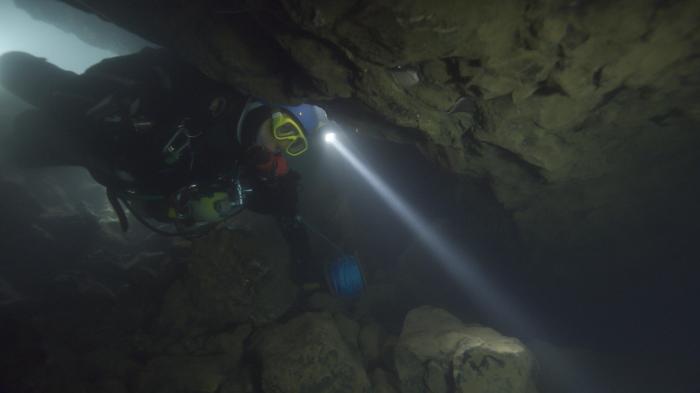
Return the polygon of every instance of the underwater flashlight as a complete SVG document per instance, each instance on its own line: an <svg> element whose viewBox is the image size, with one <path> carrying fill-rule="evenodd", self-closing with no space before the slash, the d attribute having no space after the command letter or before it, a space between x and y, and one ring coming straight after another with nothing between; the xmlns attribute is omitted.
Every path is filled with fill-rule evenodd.
<svg viewBox="0 0 700 393"><path fill-rule="evenodd" d="M326 134L325 132L324 138L325 142L330 144L336 141L336 136L335 132L327 132Z"/></svg>

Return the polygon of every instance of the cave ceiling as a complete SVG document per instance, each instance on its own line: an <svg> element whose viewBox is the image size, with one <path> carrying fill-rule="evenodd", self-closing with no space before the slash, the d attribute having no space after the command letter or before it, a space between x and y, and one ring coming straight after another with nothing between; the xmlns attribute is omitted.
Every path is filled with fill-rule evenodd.
<svg viewBox="0 0 700 393"><path fill-rule="evenodd" d="M212 77L273 101L296 102L303 100L322 103L351 130L417 146L435 162L452 172L485 180L531 239L585 244L587 233L625 226L645 226L638 213L668 202L656 190L686 195L696 191L700 110L700 3L692 0L680 1L501 1L351 0L313 1L295 0L164 2L160 1L64 0L177 52Z"/></svg>

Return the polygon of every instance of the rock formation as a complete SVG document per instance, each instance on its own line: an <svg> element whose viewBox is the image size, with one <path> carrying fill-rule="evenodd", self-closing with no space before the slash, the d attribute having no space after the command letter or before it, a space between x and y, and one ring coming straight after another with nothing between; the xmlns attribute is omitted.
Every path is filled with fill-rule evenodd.
<svg viewBox="0 0 700 393"><path fill-rule="evenodd" d="M57 2L51 2L32 0L14 0L15 5L28 13L34 18L51 24L68 33L72 33L79 39L90 45L107 50L117 55L127 54L135 52L146 46L153 45L145 40L118 27L100 20L97 16Z"/></svg>
<svg viewBox="0 0 700 393"><path fill-rule="evenodd" d="M320 393L329 392L365 393L370 391L370 383L361 361L347 344L331 316L327 314L304 314L280 326L273 327L262 332L254 349L261 362L262 390L266 392L290 393L295 392L315 392Z"/></svg>
<svg viewBox="0 0 700 393"><path fill-rule="evenodd" d="M274 101L323 103L347 130L418 147L424 155L454 175L454 210L447 225L461 225L467 239L495 237L490 249L502 251L521 237L530 254L509 249L512 273L544 307L563 300L567 319L586 307L605 313L577 315L589 324L575 325L576 333L594 327L607 330L618 317L646 340L668 352L626 373L662 381L612 386L615 392L640 390L688 392L695 362L688 372L658 367L658 362L681 362L674 339L686 345L687 324L666 325L671 311L660 317L649 312L697 298L693 270L700 213L699 94L700 3L691 0L539 1L322 1L289 0L176 2L166 7L160 1L63 0L179 53L213 78ZM59 184L48 176L34 186L2 180L0 292L0 345L8 355L0 362L0 390L27 392L101 391L106 392L314 392L447 393L544 392L535 373L538 353L488 327L466 324L443 309L415 306L449 297L462 315L479 316L447 280L416 241L408 246L400 264L368 254L371 285L359 302L344 302L322 292L302 299L290 279L285 244L272 224L247 215L236 227L223 228L195 241L158 241L139 232L129 244L119 236L114 219L68 203L73 183ZM316 190L316 210L325 210L344 237L363 237L346 199ZM617 308L612 299L628 293L636 308ZM487 187L498 203L471 197ZM619 369L585 353L612 375ZM649 285L659 276L670 295ZM529 262L535 273L527 276L520 269ZM557 364L550 361L541 373L551 372ZM0 132L10 124L0 115ZM664 384L667 371L677 383ZM624 357L616 367L632 364ZM514 220L520 233L509 230Z"/></svg>
<svg viewBox="0 0 700 393"><path fill-rule="evenodd" d="M422 392L445 393L451 392L460 393L478 392L501 393L535 393L534 382L535 365L533 356L523 344L516 339L504 337L492 329L478 326L466 326L446 311L429 307L421 307L408 313L396 350L396 367L401 384L401 391L405 393L417 393Z"/></svg>
<svg viewBox="0 0 700 393"><path fill-rule="evenodd" d="M167 332L191 330L193 326L207 326L210 330L238 323L247 322L258 324L268 323L280 317L290 308L294 300L296 290L289 278L285 243L274 224L269 222L256 232L239 230L214 232L211 236L196 240L192 246L192 255L188 258L187 273L171 288L166 296L160 324ZM248 218L248 222L255 222L255 218Z"/></svg>
<svg viewBox="0 0 700 393"><path fill-rule="evenodd" d="M512 212L537 261L555 258L563 252L577 255L568 261L574 272L598 258L592 250L599 243L621 244L617 252L625 254L632 238L647 238L668 215L658 213L661 206L676 205L671 215L681 221L687 209L699 213L692 202L681 195L698 195L688 181L699 178L697 157L698 135L694 130L700 118L697 70L700 66L698 54L700 7L696 1L515 1L506 3L447 1L437 5L429 1L318 2L277 0L220 3L183 3L163 10L155 0L127 4L116 1L69 1L182 54L211 76L274 101L322 100L348 128L419 146L429 157L451 171L485 180L506 209ZM662 195L654 191L667 188L668 192ZM618 259L634 259L629 253Z"/></svg>

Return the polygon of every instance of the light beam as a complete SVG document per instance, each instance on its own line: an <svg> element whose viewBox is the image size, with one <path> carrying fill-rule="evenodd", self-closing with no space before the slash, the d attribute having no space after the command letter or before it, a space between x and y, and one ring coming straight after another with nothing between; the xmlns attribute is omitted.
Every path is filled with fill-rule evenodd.
<svg viewBox="0 0 700 393"><path fill-rule="evenodd" d="M400 219L434 255L436 260L474 301L476 305L492 313L500 323L520 333L536 336L545 334L544 330L528 315L518 303L490 281L485 273L479 269L476 262L464 252L446 241L431 225L371 170L337 138L330 140L326 139L370 185L380 196L388 206ZM553 374L557 384L568 388L574 386L587 392L599 391L585 375L581 373L582 367L566 356L557 356L552 358L554 362ZM578 374L579 380L570 381L571 372Z"/></svg>
<svg viewBox="0 0 700 393"><path fill-rule="evenodd" d="M449 274L482 306L487 306L488 311L496 313L498 318L509 325L521 328L530 325L526 317L521 314L503 294L496 290L483 273L475 265L473 261L438 235L436 230L385 183L340 142L337 139L331 143L338 151L383 199L391 210L416 234L418 239L435 255L436 259Z"/></svg>

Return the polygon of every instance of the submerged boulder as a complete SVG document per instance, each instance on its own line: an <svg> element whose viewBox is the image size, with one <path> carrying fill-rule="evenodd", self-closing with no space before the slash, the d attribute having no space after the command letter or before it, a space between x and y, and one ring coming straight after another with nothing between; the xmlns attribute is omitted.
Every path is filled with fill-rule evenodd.
<svg viewBox="0 0 700 393"><path fill-rule="evenodd" d="M426 306L412 310L406 317L402 333L395 351L395 362L403 393L425 392L440 393L454 392L461 393L532 393L536 392L533 382L534 366L534 359L529 350L517 339L503 336L491 328L466 325L444 310Z"/></svg>
<svg viewBox="0 0 700 393"><path fill-rule="evenodd" d="M261 362L262 390L271 393L362 393L370 391L370 382L361 362L349 347L336 325L333 317L326 313L306 313L291 320L287 323L269 328L254 339L254 352Z"/></svg>
<svg viewBox="0 0 700 393"><path fill-rule="evenodd" d="M160 326L172 333L176 331L183 332L193 328L214 329L245 322L265 324L275 320L286 312L295 300L296 289L288 273L288 252L284 241L272 222L255 229L220 230L193 242L186 274L168 290L160 317Z"/></svg>
<svg viewBox="0 0 700 393"><path fill-rule="evenodd" d="M251 325L240 325L234 329L207 336L190 337L184 340L168 345L153 353L148 363L138 369L135 388L135 392L158 392L163 391L180 392L223 392L223 386L230 386L236 383L244 387L247 381L242 362L245 349L245 342L252 331Z"/></svg>

